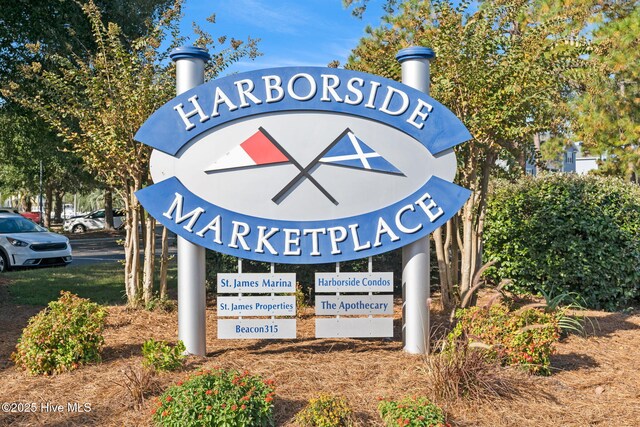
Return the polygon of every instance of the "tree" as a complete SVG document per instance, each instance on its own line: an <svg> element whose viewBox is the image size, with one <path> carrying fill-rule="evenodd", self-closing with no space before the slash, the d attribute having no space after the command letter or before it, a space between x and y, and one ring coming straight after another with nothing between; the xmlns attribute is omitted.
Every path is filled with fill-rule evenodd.
<svg viewBox="0 0 640 427"><path fill-rule="evenodd" d="M447 308L462 300L472 289L472 282L482 263L482 242L489 181L492 174L523 168L531 149L534 134L549 131L558 134L564 133L568 118L565 101L578 83L577 76L587 67L583 55L589 52L589 42L580 34L589 12L581 7L521 0L494 0L482 2L476 10L471 9L466 1L456 6L449 0L421 1L411 0L400 3L398 13L386 15L383 27L368 30L368 34L353 51L346 67L400 79L400 69L394 56L399 49L412 45L430 46L436 53L436 60L432 62L431 95L450 109L465 123L474 138L456 148L459 166L457 182L472 191L472 195L459 214L433 233L439 268L443 303Z"/></svg>
<svg viewBox="0 0 640 427"><path fill-rule="evenodd" d="M19 83L19 97L35 96L41 89L36 80L24 79L22 71L24 66L37 61L44 69L53 69L57 65L47 59L48 55L68 56L72 54L85 58L97 48L92 32L91 25L84 12L80 1L61 0L57 1L25 1L5 2L0 9L0 86ZM45 224L50 218L52 199L56 200L54 211L58 217L62 206L62 196L69 187L77 189L80 183L87 184L95 181L89 175L80 158L70 151L68 145L38 116L27 110L15 105L12 93L5 92L0 111L3 132L0 136L0 151L4 152L5 172L2 180L6 185L13 184L11 191L19 190L24 194L36 194L38 170L33 171L39 160L44 159L44 187L46 195ZM171 0L133 0L126 2L118 0L96 0L96 5L101 11L106 20L118 23L127 37L122 41L133 40L143 35L147 27L145 23L170 5ZM39 49L30 49L33 44L38 44Z"/></svg>
<svg viewBox="0 0 640 427"><path fill-rule="evenodd" d="M575 139L582 141L584 150L597 155L604 155L606 159L599 169L602 174L619 176L640 184L640 8L636 6L630 10L624 8L614 10L608 18L592 32L594 48L591 57L591 72L585 76L583 90L573 102L574 124Z"/></svg>
<svg viewBox="0 0 640 427"><path fill-rule="evenodd" d="M88 168L99 176L122 200L126 210L125 263L125 287L129 304L135 306L143 302L148 303L152 297L155 241L155 220L143 211L134 193L149 182L148 163L150 148L134 140L136 131L150 114L174 95L174 66L167 59L168 52L157 50L167 33L176 36L174 44L183 42L177 35L177 20L180 15L180 2L165 12L143 36L134 40L128 40L117 24L103 22L99 8L91 1L83 7L91 24L97 51L85 57L73 54L69 57L45 53L46 59L57 66L44 70L39 62L33 62L25 73L25 77L36 81L41 90L37 95L17 97L20 103L36 112L55 128L82 158ZM219 38L222 48L209 66L209 74L214 75L230 63L246 55L253 57L257 54L256 41L251 39L246 43L231 39L229 47L225 47L226 38ZM140 239L139 226L142 222L145 229L144 272L139 263ZM2 92L10 95L20 94L15 84ZM211 44L212 38L200 37L198 43ZM36 44L33 49L37 50L41 47Z"/></svg>
<svg viewBox="0 0 640 427"><path fill-rule="evenodd" d="M42 120L34 120L30 117L29 112L15 105L5 103L0 108L0 128L4 129L0 134L0 155L4 162L0 166L0 188L11 193L17 191L29 198L39 193L40 161L44 167L43 181L43 190L46 195L43 216L45 226L49 226L52 207L51 202L57 195L61 197L65 192L74 190L91 181L91 177L82 168L82 162L78 157L64 150L69 147L58 146L60 142L57 137Z"/></svg>

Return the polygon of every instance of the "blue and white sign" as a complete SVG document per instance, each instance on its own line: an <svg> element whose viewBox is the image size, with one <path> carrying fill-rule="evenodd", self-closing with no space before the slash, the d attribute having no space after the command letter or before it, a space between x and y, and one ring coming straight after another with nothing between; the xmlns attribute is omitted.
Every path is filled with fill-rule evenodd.
<svg viewBox="0 0 640 427"><path fill-rule="evenodd" d="M425 94L408 86L377 76L346 70L309 67L290 67L255 71L231 76L205 83L174 98L154 113L136 134L136 139L154 148L150 166L154 184L135 194L148 212L175 233L196 244L241 258L280 263L317 263L338 262L380 254L412 243L442 225L460 209L469 196L469 191L452 183L457 168L453 147L471 138L469 132L449 110Z"/></svg>

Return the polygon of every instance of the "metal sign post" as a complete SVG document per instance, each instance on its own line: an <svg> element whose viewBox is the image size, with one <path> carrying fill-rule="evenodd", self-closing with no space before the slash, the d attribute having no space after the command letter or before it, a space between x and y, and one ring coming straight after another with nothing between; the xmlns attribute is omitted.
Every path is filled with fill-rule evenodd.
<svg viewBox="0 0 640 427"><path fill-rule="evenodd" d="M423 354L429 352L429 340L430 328L429 309L427 302L430 296L430 246L429 235L428 235L402 248L403 271L402 275L403 297L403 345L406 352L416 354ZM430 77L429 62L435 55L431 49L423 47L410 47L399 51L396 58L401 64L402 70L402 83L428 94L429 90Z"/></svg>
<svg viewBox="0 0 640 427"><path fill-rule="evenodd" d="M195 244L177 235L178 265L178 338L183 341L187 354L206 356L206 327L205 252L205 248ZM171 52L170 57L176 64L176 89L177 95L204 83L204 64L211 58L205 49L188 46L175 49Z"/></svg>

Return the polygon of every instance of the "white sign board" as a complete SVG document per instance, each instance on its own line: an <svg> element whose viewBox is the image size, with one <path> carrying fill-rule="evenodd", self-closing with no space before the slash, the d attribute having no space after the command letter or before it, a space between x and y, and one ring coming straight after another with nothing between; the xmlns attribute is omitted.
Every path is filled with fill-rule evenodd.
<svg viewBox="0 0 640 427"><path fill-rule="evenodd" d="M393 315L393 294L387 295L351 295L347 296L317 295L315 299L316 315L380 315L382 314Z"/></svg>
<svg viewBox="0 0 640 427"><path fill-rule="evenodd" d="M245 296L241 297L227 296L221 296L217 298L217 314L219 317L256 316L295 316L296 312L296 301L295 296Z"/></svg>
<svg viewBox="0 0 640 427"><path fill-rule="evenodd" d="M294 293L296 289L296 284L295 273L274 273L270 274L258 273L217 273L217 287L218 293L234 294L245 293L249 294L258 293Z"/></svg>
<svg viewBox="0 0 640 427"><path fill-rule="evenodd" d="M315 278L315 293L357 293L380 292L393 292L393 272L379 272L377 273L316 273Z"/></svg>
<svg viewBox="0 0 640 427"><path fill-rule="evenodd" d="M296 339L296 319L218 319L218 339Z"/></svg>
<svg viewBox="0 0 640 427"><path fill-rule="evenodd" d="M343 338L347 337L360 338L368 338L393 337L393 318L351 318L341 317L339 318L316 318L316 338Z"/></svg>

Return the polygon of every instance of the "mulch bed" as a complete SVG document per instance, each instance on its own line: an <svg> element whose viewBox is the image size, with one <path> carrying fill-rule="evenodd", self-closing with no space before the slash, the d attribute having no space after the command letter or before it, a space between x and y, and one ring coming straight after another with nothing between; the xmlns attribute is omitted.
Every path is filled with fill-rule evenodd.
<svg viewBox="0 0 640 427"><path fill-rule="evenodd" d="M395 338L391 340L315 339L313 310L308 308L298 321L298 339L286 341L244 340L216 340L216 308L207 309L207 358L190 357L184 371L159 375L157 379L161 388L169 386L196 369L217 367L234 368L275 379L277 386L275 405L276 426L290 426L295 415L310 398L321 392L337 393L346 397L355 411L360 426L381 426L376 409L379 397L399 398L408 395L428 395L429 388L423 357L405 354L402 350L401 337L400 303L396 301ZM507 397L492 397L476 402L443 402L450 424L461 426L640 426L640 375L637 368L640 343L640 312L630 314L595 312L588 313L598 324L589 337L570 336L558 345L558 354L553 357L554 373L549 377L531 377L518 372L504 371L520 383L519 392ZM6 301L6 285L0 285L0 402L35 402L39 409L36 413L18 414L0 413L0 426L151 426L150 402L141 408L132 407L131 400L122 385L126 368L141 366L141 345L148 337L175 342L177 335L177 313L133 311L121 306L110 307L105 337L106 343L102 363L51 377L32 377L18 370L9 359L22 329L39 308L12 305ZM90 403L91 412L75 413L66 410L67 403ZM64 412L46 412L47 404L65 406ZM435 324L443 317L436 311L433 315Z"/></svg>

